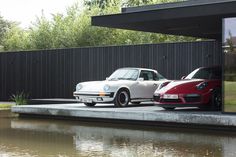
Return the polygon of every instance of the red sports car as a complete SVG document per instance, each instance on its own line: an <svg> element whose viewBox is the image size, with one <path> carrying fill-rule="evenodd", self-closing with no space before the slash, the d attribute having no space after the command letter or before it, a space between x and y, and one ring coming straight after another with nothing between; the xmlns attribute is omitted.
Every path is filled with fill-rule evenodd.
<svg viewBox="0 0 236 157"><path fill-rule="evenodd" d="M221 89L222 83L221 79L222 75L221 68L217 66L218 67L202 67L197 69L192 72L187 76L182 78L182 80L178 80L169 82L162 83L159 87L154 94L154 101L156 105L162 107L167 110L172 110L178 107L196 107L213 110L218 110L221 108L222 98Z"/></svg>

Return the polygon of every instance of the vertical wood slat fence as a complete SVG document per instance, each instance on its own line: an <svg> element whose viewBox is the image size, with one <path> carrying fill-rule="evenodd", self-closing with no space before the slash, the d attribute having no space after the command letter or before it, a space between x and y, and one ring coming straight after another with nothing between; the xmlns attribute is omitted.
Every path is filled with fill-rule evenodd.
<svg viewBox="0 0 236 157"><path fill-rule="evenodd" d="M12 94L23 91L29 94L31 98L73 98L72 94L77 83L83 81L100 80L104 79L108 76L115 70L122 67L142 67L155 69L164 76L169 79L178 79L182 76L187 74L197 67L204 66L219 65L222 61L222 54L221 45L215 41L201 41L197 42L169 43L120 46L96 47L61 49L45 50L18 52L14 52L0 53L0 100L8 100Z"/></svg>

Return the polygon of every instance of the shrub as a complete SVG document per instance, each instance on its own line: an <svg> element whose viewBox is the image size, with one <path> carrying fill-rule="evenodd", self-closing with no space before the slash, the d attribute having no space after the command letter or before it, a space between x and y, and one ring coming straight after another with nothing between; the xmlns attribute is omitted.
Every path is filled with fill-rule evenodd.
<svg viewBox="0 0 236 157"><path fill-rule="evenodd" d="M23 92L20 93L14 94L11 96L11 100L13 100L16 104L17 105L27 105L28 100L27 102L28 94L26 94Z"/></svg>

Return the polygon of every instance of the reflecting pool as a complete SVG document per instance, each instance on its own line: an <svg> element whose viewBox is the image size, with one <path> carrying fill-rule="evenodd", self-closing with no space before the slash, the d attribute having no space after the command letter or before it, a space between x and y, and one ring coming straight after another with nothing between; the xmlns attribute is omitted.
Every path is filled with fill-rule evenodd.
<svg viewBox="0 0 236 157"><path fill-rule="evenodd" d="M201 157L205 156L224 157L235 157L236 153L235 149L236 143L236 135L232 133L214 132L199 132L199 130L191 130L169 129L118 125L101 123L88 123L68 120L24 119L0 117L0 157L55 157L80 156L82 157L93 156L97 157L101 156L110 157L138 157L165 156L169 157L174 156Z"/></svg>

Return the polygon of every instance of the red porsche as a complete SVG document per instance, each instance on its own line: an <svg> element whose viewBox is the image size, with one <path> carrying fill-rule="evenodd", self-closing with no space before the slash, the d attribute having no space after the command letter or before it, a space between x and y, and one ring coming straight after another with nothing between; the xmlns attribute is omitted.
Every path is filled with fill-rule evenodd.
<svg viewBox="0 0 236 157"><path fill-rule="evenodd" d="M167 110L172 110L178 107L198 107L203 109L214 110L220 110L222 101L221 87L222 82L221 80L222 74L221 67L215 66L217 67L202 67L195 70L185 77L182 77L182 80L178 80L169 82L162 83L159 87L154 94L154 99L155 105L162 107Z"/></svg>

